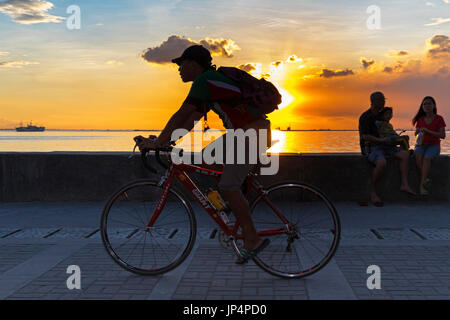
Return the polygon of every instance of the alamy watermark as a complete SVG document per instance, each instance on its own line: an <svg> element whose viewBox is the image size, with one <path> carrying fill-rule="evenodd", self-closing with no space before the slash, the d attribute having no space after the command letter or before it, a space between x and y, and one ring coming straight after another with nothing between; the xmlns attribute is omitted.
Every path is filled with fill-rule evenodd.
<svg viewBox="0 0 450 320"><path fill-rule="evenodd" d="M269 132L267 129L258 129L250 128L246 130L240 129L227 129L224 136L218 131L217 134L211 133L216 140L206 146L203 152L195 152L193 157L185 152L181 155L178 149L174 149L171 154L172 161L176 164L180 163L201 165L202 163L211 164L261 164L260 175L274 175L278 173L279 167L279 157L277 153L272 154L268 157L267 153ZM201 147L204 143L202 130L194 130L202 122L197 121L194 123L193 144ZM186 129L177 129L172 132L171 140L176 141L181 137L185 136L190 132Z"/></svg>
<svg viewBox="0 0 450 320"><path fill-rule="evenodd" d="M371 5L366 9L366 13L371 15L367 18L366 23L366 25L369 30L376 30L381 29L381 10L379 6L375 5Z"/></svg>
<svg viewBox="0 0 450 320"><path fill-rule="evenodd" d="M68 278L66 282L66 285L69 290L71 290L75 289L80 290L81 288L81 270L79 266L77 265L69 265L67 268L66 272L67 274L71 274Z"/></svg>
<svg viewBox="0 0 450 320"><path fill-rule="evenodd" d="M77 5L69 5L71 6L67 7L66 13L71 15L67 18L66 25L66 27L70 30L77 30L81 29L81 10L79 6Z"/></svg>
<svg viewBox="0 0 450 320"><path fill-rule="evenodd" d="M369 290L377 289L381 289L381 271L379 266L377 265L369 265L366 271L368 275L369 273L370 275L366 281L366 285Z"/></svg>

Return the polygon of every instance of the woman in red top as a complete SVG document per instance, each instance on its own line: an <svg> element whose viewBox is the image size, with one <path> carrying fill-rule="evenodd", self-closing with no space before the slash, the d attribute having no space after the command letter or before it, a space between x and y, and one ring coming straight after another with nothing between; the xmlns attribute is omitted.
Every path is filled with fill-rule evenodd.
<svg viewBox="0 0 450 320"><path fill-rule="evenodd" d="M440 151L440 139L445 139L445 129L446 125L444 119L439 115L437 113L436 103L434 97L428 96L423 99L418 112L411 122L416 126L415 134L423 133L423 137L420 142L416 145L415 152L416 163L421 173L420 192L421 195L427 195L431 182L428 176L431 165L431 159L439 155Z"/></svg>

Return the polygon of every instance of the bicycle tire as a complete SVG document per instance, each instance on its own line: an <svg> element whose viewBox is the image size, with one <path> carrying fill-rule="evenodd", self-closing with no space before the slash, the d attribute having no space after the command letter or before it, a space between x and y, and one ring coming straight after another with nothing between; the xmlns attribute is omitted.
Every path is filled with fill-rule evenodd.
<svg viewBox="0 0 450 320"><path fill-rule="evenodd" d="M180 228L180 232L176 229L173 228L173 222L166 223L166 226L172 224L172 228L178 232L178 238L182 233L188 239L185 243L175 237L170 238L174 231L167 237L167 228L155 227L151 230L146 231L144 225L148 222L149 216L142 218L142 212L137 213L125 212L123 216L133 218L131 223L121 221L125 225L131 225L136 229L124 237L127 231L117 228L112 227L108 229L109 223L117 223L117 220L112 220L111 216L114 208L114 215L120 208L119 200L122 196L126 198L130 204L136 202L152 197L155 206L159 198L156 193L151 195L149 191L156 192L154 190L163 191L162 187L156 181L144 179L134 181L122 187L111 196L104 207L101 218L100 226L102 241L108 253L115 262L120 266L130 272L141 275L156 275L165 273L175 268L185 260L191 251L194 245L196 237L196 219L189 201L171 186L168 193L168 199L175 202L170 205L173 206L177 202L184 211L177 214L183 216L187 214L187 234L184 228ZM148 233L149 241L153 239L156 244L153 248L154 257L154 265L165 256L170 258L166 265L147 267L137 266L129 261L130 253L127 259L124 258L124 254L118 253L117 244L121 243L119 247L123 246L132 239L137 239L140 232L144 235L144 246L142 250L141 265L144 259L149 259L145 254L146 239ZM172 259L158 241L162 241L172 249L178 242L182 245L181 252L176 254ZM139 187L144 187L149 193L144 195L139 193L133 194L129 191ZM169 202L166 202L156 223L162 219L166 219L164 214ZM134 197L134 202L130 199L130 195ZM153 206L147 212L153 212ZM160 252L156 251L157 256L155 256L155 248ZM144 201L144 208L148 208L147 207ZM133 250L136 251L137 243ZM127 237L129 240L122 240ZM141 229L139 228L142 223Z"/></svg>
<svg viewBox="0 0 450 320"><path fill-rule="evenodd" d="M324 193L315 187L298 181L285 181L269 186L265 191L265 197L270 198L275 192L279 192L283 196L295 194L298 190L307 191L309 195L302 194L303 199L310 199L311 196L315 197L319 203L323 204L326 210L325 216L329 214L332 222L330 228L318 229L317 230L310 228L299 227L298 239L294 239L295 246L295 250L291 251L297 255L299 265L299 269L287 271L274 266L270 261L270 256L280 255L282 251L275 246L273 242L257 256L253 259L256 264L264 270L273 275L283 278L301 278L309 276L321 270L332 258L337 250L340 239L341 229L339 216L333 204ZM304 267L302 264L306 264L305 259L300 257L301 251L299 247L304 246L303 251L309 255L312 261L311 254L306 248L306 240L312 242L305 237L309 234L314 235L315 240L321 240L320 237L329 238L332 234L332 239L327 251L319 261L313 265ZM263 198L260 194L251 204L250 209L255 226L258 232L258 215L257 207L263 202ZM281 220L277 215L274 221L278 220L281 224ZM272 211L272 215L275 216L273 209L269 209ZM315 246L311 242L311 247ZM272 254L270 251L272 246ZM294 190L293 192L287 189Z"/></svg>

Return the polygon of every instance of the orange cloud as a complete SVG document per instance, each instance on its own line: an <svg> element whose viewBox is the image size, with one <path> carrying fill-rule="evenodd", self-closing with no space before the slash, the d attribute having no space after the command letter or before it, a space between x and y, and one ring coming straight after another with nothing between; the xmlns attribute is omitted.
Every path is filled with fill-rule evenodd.
<svg viewBox="0 0 450 320"><path fill-rule="evenodd" d="M298 57L295 55L291 55L286 61L287 63L302 62L303 60L303 59Z"/></svg>
<svg viewBox="0 0 450 320"><path fill-rule="evenodd" d="M376 62L375 61L374 59L369 60L363 57L361 57L360 60L361 64L363 65L364 69L367 69Z"/></svg>
<svg viewBox="0 0 450 320"><path fill-rule="evenodd" d="M448 36L434 36L428 42L427 49L422 56L416 56L405 61L397 61L394 65L381 61L372 64L373 59L360 58L360 63L371 67L371 72L355 71L350 68L340 69L331 69L324 65L320 66L308 66L301 70L292 68L287 71L284 87L294 97L300 97L285 108L270 116L274 126L284 126L290 124L293 128L306 129L328 128L335 129L357 129L359 116L370 106L369 96L373 91L381 91L387 96L387 105L394 108L393 126L399 128L412 128L411 119L415 114L423 97L429 95L434 97L437 102L438 113L450 121L450 108L445 107L450 98L450 92L445 84L450 82L450 67L446 61L448 41ZM408 52L403 50L397 52L396 56L410 56L399 52Z"/></svg>
<svg viewBox="0 0 450 320"><path fill-rule="evenodd" d="M322 74L321 72L320 77L329 78L338 77L342 77L350 75L353 75L354 73L352 70L347 68L348 69L342 70L336 70L326 69L322 69Z"/></svg>
<svg viewBox="0 0 450 320"><path fill-rule="evenodd" d="M428 40L429 47L428 52L428 57L435 59L445 57L449 57L450 55L450 40L448 36L444 35L435 35L435 36Z"/></svg>

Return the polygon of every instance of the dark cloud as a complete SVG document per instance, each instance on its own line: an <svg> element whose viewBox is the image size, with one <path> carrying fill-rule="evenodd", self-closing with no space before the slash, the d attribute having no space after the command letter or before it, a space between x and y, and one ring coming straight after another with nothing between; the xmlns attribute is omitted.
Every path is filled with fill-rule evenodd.
<svg viewBox="0 0 450 320"><path fill-rule="evenodd" d="M1 12L9 16L16 22L23 24L48 23L58 23L62 22L65 18L49 14L48 11L54 7L53 3L47 1L37 0L7 0L9 1L0 2L0 12Z"/></svg>
<svg viewBox="0 0 450 320"><path fill-rule="evenodd" d="M360 61L364 68L365 69L367 69L376 62L375 61L374 59L369 60L365 58L361 58Z"/></svg>
<svg viewBox="0 0 450 320"><path fill-rule="evenodd" d="M162 64L171 63L172 59L179 57L186 48L192 45L201 44L210 51L212 55L227 57L232 57L233 50L238 50L239 48L232 40L216 39L205 38L197 42L185 37L183 37L176 35L172 35L158 46L146 49L141 55L142 58L148 62L153 63Z"/></svg>
<svg viewBox="0 0 450 320"><path fill-rule="evenodd" d="M303 61L303 59L296 56L297 55L292 55L285 61L288 62L299 62Z"/></svg>
<svg viewBox="0 0 450 320"><path fill-rule="evenodd" d="M404 62L402 61L398 61L396 65L392 66L388 66L383 69L383 72L388 73L402 73L419 72L420 69L422 65L422 61L420 60L409 60Z"/></svg>
<svg viewBox="0 0 450 320"><path fill-rule="evenodd" d="M339 70L322 69L322 74L321 72L320 77L329 78L336 77L340 77L344 76L353 75L354 73L351 69Z"/></svg>
<svg viewBox="0 0 450 320"><path fill-rule="evenodd" d="M283 62L281 61L274 61L276 62L272 62L271 64L276 67L280 66Z"/></svg>
<svg viewBox="0 0 450 320"><path fill-rule="evenodd" d="M428 50L428 57L435 59L435 58L439 58L445 56L449 56L450 54L450 40L448 36L444 35L436 35L430 39L429 42L432 48Z"/></svg>
<svg viewBox="0 0 450 320"><path fill-rule="evenodd" d="M388 56L394 57L398 57L410 55L409 54L407 51L402 51L404 50L388 54Z"/></svg>
<svg viewBox="0 0 450 320"><path fill-rule="evenodd" d="M399 63L400 64L398 64L394 66L388 66L383 69L383 72L388 73L399 73L401 72L406 73L411 71L411 70L407 68L403 65Z"/></svg>
<svg viewBox="0 0 450 320"><path fill-rule="evenodd" d="M246 64L242 64L236 67L238 68L249 73L255 70L256 70L256 64L252 63L248 63Z"/></svg>

